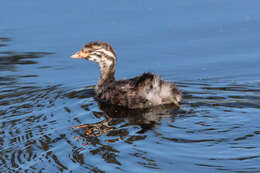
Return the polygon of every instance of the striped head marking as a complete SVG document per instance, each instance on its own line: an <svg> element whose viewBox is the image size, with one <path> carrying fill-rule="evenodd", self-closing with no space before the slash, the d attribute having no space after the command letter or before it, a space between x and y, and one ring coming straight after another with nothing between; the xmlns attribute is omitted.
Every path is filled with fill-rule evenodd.
<svg viewBox="0 0 260 173"><path fill-rule="evenodd" d="M85 59L99 63L105 63L109 65L110 64L115 61L116 61L116 54L115 52L109 43L105 42L91 42L86 44L85 44L81 50L71 56L71 58L80 58Z"/></svg>

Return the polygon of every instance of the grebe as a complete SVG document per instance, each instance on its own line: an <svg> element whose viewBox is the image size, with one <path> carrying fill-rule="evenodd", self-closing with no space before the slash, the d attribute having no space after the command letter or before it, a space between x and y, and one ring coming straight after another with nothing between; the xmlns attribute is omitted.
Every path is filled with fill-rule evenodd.
<svg viewBox="0 0 260 173"><path fill-rule="evenodd" d="M153 106L157 106L167 104L174 104L178 107L181 100L181 93L174 83L163 81L158 75L150 73L145 73L140 76L131 79L115 80L114 76L116 67L116 54L114 50L109 43L105 42L91 42L84 45L82 49L71 56L71 58L80 58L92 61L98 63L100 68L101 74L98 82L95 88L95 96L98 101L105 103L123 107L131 109L144 109L149 108Z"/></svg>

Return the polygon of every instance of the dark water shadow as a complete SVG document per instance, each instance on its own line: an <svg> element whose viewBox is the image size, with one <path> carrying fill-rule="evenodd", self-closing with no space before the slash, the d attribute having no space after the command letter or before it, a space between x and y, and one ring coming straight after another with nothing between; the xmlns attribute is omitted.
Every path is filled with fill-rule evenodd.
<svg viewBox="0 0 260 173"><path fill-rule="evenodd" d="M8 42L12 41L11 40L11 38L5 37L0 37L0 48L3 47L4 47L8 46Z"/></svg>
<svg viewBox="0 0 260 173"><path fill-rule="evenodd" d="M17 71L17 69L16 65L26 65L37 64L37 63L36 59L45 56L53 54L54 53L46 52L22 52L18 53L18 52L9 51L7 52L0 52L0 71Z"/></svg>
<svg viewBox="0 0 260 173"><path fill-rule="evenodd" d="M39 151L48 157L53 157L54 163L59 164L53 153L45 153L53 143L55 139L57 141L62 138L62 133L52 138L47 135L51 130L56 121L53 117L53 110L57 104L57 100L63 97L63 92L59 85L46 87L30 86L25 86L11 85L5 89L2 89L0 93L0 164L0 171L17 172L28 170L26 163L38 160L41 156ZM13 80L4 78L6 81L10 82ZM43 168L39 168L38 171L45 169Z"/></svg>
<svg viewBox="0 0 260 173"><path fill-rule="evenodd" d="M181 111L174 105L167 105L159 106L147 109L128 109L124 107L121 107L114 105L103 103L97 100L95 100L98 104L98 108L103 112L94 112L93 114L99 118L102 117L105 119L100 122L89 124L82 124L74 127L74 129L84 129L85 135L90 136L100 136L111 130L115 129L117 122L119 123L123 121L127 121L127 123L119 127L135 125L139 125L142 129L137 133L145 133L145 131L150 130L158 124L159 124L161 118L166 117L173 116ZM80 99L87 98L94 98L95 95L93 87L94 86L90 86L78 91L73 91L66 94L66 98L67 97L71 99L76 98ZM90 111L91 109L87 103L81 106L85 111Z"/></svg>
<svg viewBox="0 0 260 173"><path fill-rule="evenodd" d="M38 63L36 59L53 54L54 53L48 52L37 51L35 52L25 52L7 51L0 51L0 71L18 71L17 69L17 65L27 65L36 64ZM12 39L8 37L0 37L0 47L6 47L11 43Z"/></svg>
<svg viewBox="0 0 260 173"><path fill-rule="evenodd" d="M147 132L145 131L150 130L160 123L160 119L164 117L173 117L179 112L181 112L176 105L167 105L159 106L147 109L128 109L124 107L121 107L114 105L98 102L99 109L101 110L103 115L105 119L103 121L95 123L89 124L84 124L77 126L74 127L74 129L78 129L83 128L87 136L100 136L111 130L115 129L114 126L116 126L119 119L126 121L128 122L120 126L120 128L122 128L128 126L139 125L141 129L137 133L141 134Z"/></svg>
<svg viewBox="0 0 260 173"><path fill-rule="evenodd" d="M95 100L93 86L74 90L66 89L60 85L44 87L34 86L24 86L11 85L15 78L7 77L2 77L2 81L10 84L0 95L0 138L0 154L1 170L18 171L32 169L25 167L32 162L36 163L33 169L39 171L46 171L47 164L50 170L68 171L72 169L69 164L79 164L83 170L94 170L102 173L102 169L88 158L95 159L101 158L105 164L112 166L116 165L125 169L120 158L127 157L135 160L142 160L136 164L146 167L148 163L151 169L159 169L155 156L149 156L139 147L138 151L133 151L134 144L139 143L146 146L148 136L152 141L147 142L151 148L158 145L153 141L160 141L161 146L176 145L185 147L195 145L201 149L206 146L212 147L222 145L237 146L233 143L242 143L260 135L258 130L248 131L230 139L230 134L244 128L245 124L231 123L220 126L218 120L224 117L215 112L225 112L237 114L241 111L245 111L249 108L259 109L259 84L240 84L240 90L228 83L219 83L217 88L213 82L193 83L188 82L178 83L184 94L184 101L180 110L170 105L152 108L148 110L131 110L101 103ZM218 161L223 160L227 161L250 160L259 158L257 154L246 156L240 155L228 158L204 154L197 157L197 160L204 160L203 164L198 163L194 159L194 164L198 166L211 166L217 169L219 166L226 167L219 163L214 166L211 160ZM130 154L118 148L125 145L129 147ZM82 118L79 122L77 112L84 113ZM159 130L166 127L166 132ZM95 123L87 123L92 119ZM165 124L164 120L170 121ZM187 155L192 158L192 155Z"/></svg>
<svg viewBox="0 0 260 173"><path fill-rule="evenodd" d="M102 170L95 160L101 159L105 165L129 170L123 163L122 158L133 160L139 166L156 170L160 168L160 161L153 154L153 147L158 147L158 142L162 148L169 146L174 147L187 147L192 148L195 144L197 153L196 157L190 153L185 153L189 158L193 158L192 162L199 167L210 167L216 169L227 167L221 161L227 162L259 159L259 155L252 153L246 155L246 151L257 149L256 140L251 141L259 136L258 123L243 123L242 116L251 110L259 113L260 97L260 83L241 83L217 82L213 80L187 81L177 83L183 92L184 98L181 109L177 109L172 105L152 108L148 110L131 110L101 103L95 100L93 86L77 89L65 88L61 85L56 85L43 87L31 84L21 85L18 80L25 78L35 77L33 73L28 75L16 75L0 76L0 157L0 171L19 172L33 170L40 172L57 170L65 172L73 170L73 166L80 165L80 169L102 172ZM27 52L18 54L19 53L4 54L4 65L0 65L0 71L10 71L6 66L16 71L18 66L29 61L37 63L36 59L49 54L33 53ZM212 151L210 147L217 147L219 146L228 146L232 149L236 147L245 150L236 156L225 157L218 154L218 150L211 155L199 151L209 148L208 152ZM177 159L183 154L177 150L173 152L170 148L167 152L173 153L173 158ZM233 120L229 121L225 119L225 114L235 116ZM127 146L129 151L121 150L121 146ZM186 157L181 157L180 161L186 161ZM251 142L250 146L244 145L249 141ZM162 157L169 157L166 152ZM242 118L241 122L234 119ZM139 148L134 145L140 143ZM151 148L148 153L146 148ZM253 118L257 116L250 114Z"/></svg>

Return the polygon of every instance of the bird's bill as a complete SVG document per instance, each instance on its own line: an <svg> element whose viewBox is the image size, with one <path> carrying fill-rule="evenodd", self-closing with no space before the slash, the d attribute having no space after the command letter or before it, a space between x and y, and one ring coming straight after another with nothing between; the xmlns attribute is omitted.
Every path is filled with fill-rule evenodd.
<svg viewBox="0 0 260 173"><path fill-rule="evenodd" d="M70 57L73 58L87 58L88 56L88 54L86 53L81 52L83 51L79 51L77 52Z"/></svg>

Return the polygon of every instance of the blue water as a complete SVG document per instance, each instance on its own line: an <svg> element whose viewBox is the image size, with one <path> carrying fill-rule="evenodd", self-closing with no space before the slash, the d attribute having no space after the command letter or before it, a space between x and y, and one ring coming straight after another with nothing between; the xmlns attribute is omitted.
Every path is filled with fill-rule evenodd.
<svg viewBox="0 0 260 173"><path fill-rule="evenodd" d="M0 8L0 172L181 172L260 172L260 108L260 48L260 2L256 0L246 1L239 0L235 1L200 0L194 1L118 1L62 1L2 0ZM116 75L117 79L132 77L148 71L156 73L166 80L175 81L183 93L184 99L181 109L177 111L155 110L139 114L130 112L128 116L118 118L99 105L93 98L93 88L99 76L98 67L93 63L68 58L87 42L96 40L108 41L117 52L118 60ZM91 127L96 127L101 124L100 135L90 136ZM90 128L74 129L72 127L88 123Z"/></svg>

